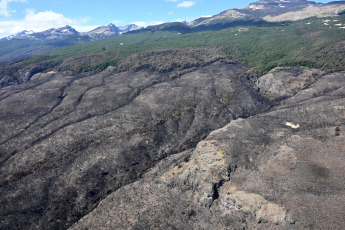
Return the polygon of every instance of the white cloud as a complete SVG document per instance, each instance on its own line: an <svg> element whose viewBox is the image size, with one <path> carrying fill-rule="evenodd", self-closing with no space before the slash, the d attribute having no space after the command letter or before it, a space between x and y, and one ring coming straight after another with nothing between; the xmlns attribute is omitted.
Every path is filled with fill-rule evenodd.
<svg viewBox="0 0 345 230"><path fill-rule="evenodd" d="M83 25L90 19L88 17L76 19L68 18L61 14L51 11L47 11L35 13L33 10L27 10L25 18L20 20L16 20L0 21L0 37L4 37L20 32L24 30L31 30L35 32L40 32L52 28L57 28L69 25L71 26L80 32L88 31L98 26L87 26Z"/></svg>
<svg viewBox="0 0 345 230"><path fill-rule="evenodd" d="M157 25L165 23L164 21L153 21L149 22L141 21L136 21L138 22L133 22L130 24L135 24L140 27L146 27L152 25Z"/></svg>
<svg viewBox="0 0 345 230"><path fill-rule="evenodd" d="M9 8L9 4L12 2L24 2L27 0L1 0L0 3L0 15L5 17L9 17L16 11L12 10L12 12Z"/></svg>
<svg viewBox="0 0 345 230"><path fill-rule="evenodd" d="M203 15L198 18L209 18L213 16L211 15Z"/></svg>
<svg viewBox="0 0 345 230"><path fill-rule="evenodd" d="M171 12L168 12L168 15L173 15L175 13Z"/></svg>
<svg viewBox="0 0 345 230"><path fill-rule="evenodd" d="M168 2L176 2L181 0L165 0Z"/></svg>
<svg viewBox="0 0 345 230"><path fill-rule="evenodd" d="M62 14L51 11L47 11L35 13L33 10L27 10L27 13L23 22L28 25L31 25L39 29L44 28L51 27L53 24L54 28L56 25L57 27L67 25L77 24L76 20L64 17Z"/></svg>
<svg viewBox="0 0 345 230"><path fill-rule="evenodd" d="M182 8L186 8L194 6L196 3L195 1L184 1L180 3L176 6L179 8L184 7Z"/></svg>

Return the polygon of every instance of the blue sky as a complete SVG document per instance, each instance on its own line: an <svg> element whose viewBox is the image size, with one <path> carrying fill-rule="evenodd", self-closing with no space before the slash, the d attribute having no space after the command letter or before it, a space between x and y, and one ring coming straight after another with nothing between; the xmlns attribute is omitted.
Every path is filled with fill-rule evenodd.
<svg viewBox="0 0 345 230"><path fill-rule="evenodd" d="M26 30L32 30L36 32L42 31L47 29L61 27L66 25L70 25L81 32L90 30L101 25L107 25L110 23L121 26L134 23L140 26L145 26L164 22L179 21L183 20L190 21L198 17L218 14L222 11L233 8L242 8L247 6L256 0L186 0L89 0L87 1L83 0L0 0L0 38L6 36ZM325 3L330 1L324 0L318 1Z"/></svg>

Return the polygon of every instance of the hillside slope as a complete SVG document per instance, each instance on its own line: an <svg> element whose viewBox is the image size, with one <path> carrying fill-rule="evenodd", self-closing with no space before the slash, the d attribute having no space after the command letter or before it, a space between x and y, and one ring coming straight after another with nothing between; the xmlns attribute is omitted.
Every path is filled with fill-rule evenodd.
<svg viewBox="0 0 345 230"><path fill-rule="evenodd" d="M210 132L223 126L234 119L251 116L267 108L271 103L256 93L253 87L253 82L238 77L244 67L240 64L226 64L217 62L175 78L170 79L168 74L146 71L117 73L110 71L88 75L73 75L69 73L52 73L37 75L29 83L1 88L0 94L0 129L1 173L0 186L1 201L0 220L2 229L21 229L44 228L65 229L89 212L106 196L121 187L133 182L160 160L170 155L192 148Z"/></svg>
<svg viewBox="0 0 345 230"><path fill-rule="evenodd" d="M338 228L345 225L341 217L344 213L344 182L341 173L344 169L341 152L344 152L344 86L344 72L325 75L320 70L306 70L300 67L275 70L256 81L243 73L244 65L216 62L177 77L162 73L144 70L118 73L110 70L96 74L47 73L35 75L31 82L5 87L0 90L1 120L1 171L1 229L66 229L74 224L72 229L99 228L111 229L188 228L220 228L235 229L240 228L279 229ZM282 98L287 98L271 109ZM277 86L282 94L276 95ZM331 210L332 218L326 215Z"/></svg>
<svg viewBox="0 0 345 230"><path fill-rule="evenodd" d="M345 149L345 72L324 75L309 88L298 92L295 96L281 102L280 106L274 108L267 112L244 119L233 120L224 127L211 133L206 139L198 143L196 147L163 160L135 183L125 186L110 195L100 203L98 207L72 227L73 230L88 229L153 229L157 228L178 229L342 229L345 225L344 217L345 211L345 180L344 176L345 164L343 160ZM295 77L289 77L293 81L300 81Z"/></svg>

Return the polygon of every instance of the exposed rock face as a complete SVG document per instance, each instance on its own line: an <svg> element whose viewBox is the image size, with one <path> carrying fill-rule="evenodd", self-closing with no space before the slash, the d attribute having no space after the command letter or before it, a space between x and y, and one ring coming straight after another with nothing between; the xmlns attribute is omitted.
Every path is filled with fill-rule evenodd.
<svg viewBox="0 0 345 230"><path fill-rule="evenodd" d="M272 99L280 99L290 97L294 95L301 90L308 87L318 79L323 73L322 71L314 69L310 70L306 70L299 67L294 67L292 68L277 68L271 71L267 74L259 78L256 84L261 93L267 96Z"/></svg>
<svg viewBox="0 0 345 230"><path fill-rule="evenodd" d="M338 15L344 12L345 10L345 6L344 2L337 4L322 5L320 6L309 5L302 9L290 12L283 13L279 15L268 15L263 18L265 21L272 22L292 21L296 21L305 19L311 17L333 17Z"/></svg>
<svg viewBox="0 0 345 230"><path fill-rule="evenodd" d="M49 40L63 38L73 36L78 36L80 33L70 26L67 25L67 26L59 28L53 28L42 32L32 33L28 35L27 36L26 38L35 39L45 39ZM26 37L23 37L21 38L25 38Z"/></svg>
<svg viewBox="0 0 345 230"><path fill-rule="evenodd" d="M107 71L98 74L73 76L70 72L35 74L28 83L4 87L0 90L0 150L1 154L0 165L0 190L1 198L0 221L2 229L65 229L89 212L104 198L121 187L134 181L158 161L168 156L194 147L213 130L218 129L234 119L254 115L270 106L270 102L257 95L252 82L238 77L243 66L239 64L226 64L218 62L179 77L169 78L169 74L144 71L119 73ZM217 178L199 182L208 186L206 192L212 197L212 183L216 183ZM226 167L221 169L225 180L229 173ZM205 204L209 201L206 197Z"/></svg>
<svg viewBox="0 0 345 230"><path fill-rule="evenodd" d="M35 32L31 31L24 30L24 31L17 33L7 37L1 38L0 41L4 41L14 39L14 38L19 39L25 37L26 37L31 34Z"/></svg>
<svg viewBox="0 0 345 230"><path fill-rule="evenodd" d="M121 32L121 30L113 24L109 24L108 26L102 26L96 28L96 29L80 34L83 36L88 36L93 40L95 40L110 37L114 36L118 36Z"/></svg>
<svg viewBox="0 0 345 230"><path fill-rule="evenodd" d="M231 9L224 11L221 13L209 18L200 18L188 24L195 27L198 26L205 26L209 25L240 22L249 21L264 21L274 23L289 21L295 21L305 19L311 17L331 17L339 15L345 11L345 5L344 1L336 1L326 4L318 3L311 1L304 0L286 1L282 0L278 1L273 0L265 1L261 0L250 4L248 7L239 9Z"/></svg>
<svg viewBox="0 0 345 230"><path fill-rule="evenodd" d="M130 24L126 26L119 26L118 28L120 29L121 33L122 35L122 33L126 33L132 31L140 29L141 27L138 26L134 24Z"/></svg>
<svg viewBox="0 0 345 230"><path fill-rule="evenodd" d="M234 120L224 127L213 132L194 149L179 153L162 161L144 175L143 179L121 188L104 199L95 210L80 220L70 229L152 229L156 228L181 229L340 229L345 226L344 216L345 182L343 175L345 164L343 160L345 149L344 140L345 108L345 72L326 75L322 77L308 89L302 90L276 107L267 112L245 119ZM335 136L335 131L340 132Z"/></svg>

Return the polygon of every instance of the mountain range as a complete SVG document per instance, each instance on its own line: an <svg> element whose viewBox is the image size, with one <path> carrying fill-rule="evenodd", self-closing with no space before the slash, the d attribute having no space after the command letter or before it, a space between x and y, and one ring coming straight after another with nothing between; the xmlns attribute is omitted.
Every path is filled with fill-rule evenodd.
<svg viewBox="0 0 345 230"><path fill-rule="evenodd" d="M67 229L74 230L97 229L256 229L281 230L304 229L345 229L345 201L345 27L344 1L322 4L301 0L257 1L242 9L226 10L212 17L198 19L190 23L172 22L131 31L131 27L119 28L112 25L100 27L83 35L68 26L43 32L38 35L25 31L22 36L38 36L33 39L13 39L0 42L0 69L0 229Z"/></svg>
<svg viewBox="0 0 345 230"><path fill-rule="evenodd" d="M139 29L141 28L133 24L121 27L117 27L110 23L108 26L101 26L91 31L80 33L70 26L67 26L59 28L54 28L41 32L25 31L0 39L0 63L5 62L12 61L31 56L35 54L44 52L58 47L69 46L92 41L120 35L129 32Z"/></svg>
<svg viewBox="0 0 345 230"><path fill-rule="evenodd" d="M221 12L221 13L210 18L203 18L190 22L189 25L194 27L201 26L214 25L220 23L230 23L238 21L251 21L280 22L284 22L302 20L311 17L327 17L339 15L345 11L345 1L336 1L325 4L304 0L268 0L264 1L258 1L251 4L248 7L240 9L232 9Z"/></svg>
<svg viewBox="0 0 345 230"><path fill-rule="evenodd" d="M135 30L140 29L139 27L133 24L121 27L117 27L112 23L107 26L101 26L91 31L87 32L80 33L70 26L67 26L55 29L55 28L50 29L42 32L24 31L1 39L0 42L3 41L15 39L29 39L38 40L43 39L47 40L60 39L70 37L77 37L75 36L84 37L88 38L80 38L83 40L94 40L101 39L113 36L117 36L124 33Z"/></svg>

